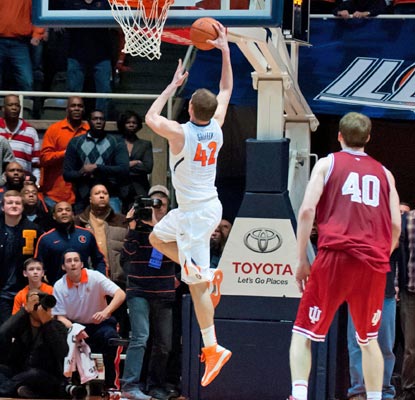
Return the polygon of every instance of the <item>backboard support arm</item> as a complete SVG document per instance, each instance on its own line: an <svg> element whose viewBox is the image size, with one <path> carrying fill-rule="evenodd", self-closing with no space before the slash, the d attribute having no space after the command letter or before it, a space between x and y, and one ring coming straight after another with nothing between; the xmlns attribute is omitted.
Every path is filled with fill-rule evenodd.
<svg viewBox="0 0 415 400"><path fill-rule="evenodd" d="M309 178L310 168L310 133L317 129L319 122L312 112L299 87L297 78L298 54L298 42L291 42L291 57L288 51L286 42L280 28L229 28L228 33L228 39L237 44L254 69L252 76L254 89L258 90L258 99L257 138L261 140L268 140L290 138L290 155L288 188L292 205L295 213L297 213L303 197L306 184Z"/></svg>

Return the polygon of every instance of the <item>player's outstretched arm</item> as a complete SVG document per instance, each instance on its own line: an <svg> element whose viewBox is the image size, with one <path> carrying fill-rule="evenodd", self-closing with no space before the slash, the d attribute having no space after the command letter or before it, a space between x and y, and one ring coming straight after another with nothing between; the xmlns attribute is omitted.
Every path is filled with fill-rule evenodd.
<svg viewBox="0 0 415 400"><path fill-rule="evenodd" d="M217 97L218 105L214 117L221 127L224 122L233 87L233 75L230 56L230 52L227 37L226 29L221 23L213 25L218 33L217 39L207 41L223 52L222 53L222 65L221 78L219 88L220 89Z"/></svg>
<svg viewBox="0 0 415 400"><path fill-rule="evenodd" d="M174 93L177 88L181 86L188 76L188 72L184 70L181 59L179 59L178 66L171 82L153 103L145 116L145 122L155 133L165 138L171 142L176 140L176 135L182 135L183 133L181 126L178 122L170 120L160 115L168 100Z"/></svg>
<svg viewBox="0 0 415 400"><path fill-rule="evenodd" d="M313 169L310 179L306 189L303 201L298 214L297 235L297 264L295 277L297 285L301 293L303 292L310 273L310 266L307 255L307 246L310 236L315 217L316 208L324 188L324 180L330 165L330 158L323 158L318 161Z"/></svg>

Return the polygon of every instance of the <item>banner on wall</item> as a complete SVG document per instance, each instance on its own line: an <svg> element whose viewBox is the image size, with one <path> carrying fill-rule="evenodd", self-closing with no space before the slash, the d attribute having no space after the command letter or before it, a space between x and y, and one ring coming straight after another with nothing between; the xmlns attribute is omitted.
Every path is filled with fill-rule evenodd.
<svg viewBox="0 0 415 400"><path fill-rule="evenodd" d="M315 114L329 114L342 115L350 111L362 112L372 118L415 119L415 53L411 42L415 32L415 19L382 19L378 18L358 20L354 19L346 20L334 18L312 18L310 25L310 41L313 47L301 48L299 60L299 85L311 108Z"/></svg>

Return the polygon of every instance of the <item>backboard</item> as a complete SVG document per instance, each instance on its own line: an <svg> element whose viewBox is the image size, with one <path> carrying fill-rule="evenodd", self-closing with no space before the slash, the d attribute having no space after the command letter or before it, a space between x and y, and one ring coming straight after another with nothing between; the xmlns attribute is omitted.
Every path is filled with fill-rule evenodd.
<svg viewBox="0 0 415 400"><path fill-rule="evenodd" d="M184 27L189 26L197 19L204 16L213 17L228 27L276 27L282 24L284 4L282 0L175 0L174 4L169 11L166 26L171 27ZM33 23L38 26L81 27L116 27L117 24L112 15L107 0L33 0Z"/></svg>

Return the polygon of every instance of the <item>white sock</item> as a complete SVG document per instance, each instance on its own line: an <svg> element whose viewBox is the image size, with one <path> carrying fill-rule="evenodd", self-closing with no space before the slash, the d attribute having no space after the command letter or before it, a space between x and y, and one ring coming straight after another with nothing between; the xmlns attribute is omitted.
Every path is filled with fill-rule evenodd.
<svg viewBox="0 0 415 400"><path fill-rule="evenodd" d="M367 392L367 400L381 400L382 398L382 392Z"/></svg>
<svg viewBox="0 0 415 400"><path fill-rule="evenodd" d="M201 330L202 337L204 345L204 347L209 347L213 346L217 344L217 341L215 331L215 326L213 325L209 327Z"/></svg>
<svg viewBox="0 0 415 400"><path fill-rule="evenodd" d="M292 382L292 396L293 396L295 400L307 400L308 390L308 382L304 380L296 380Z"/></svg>

